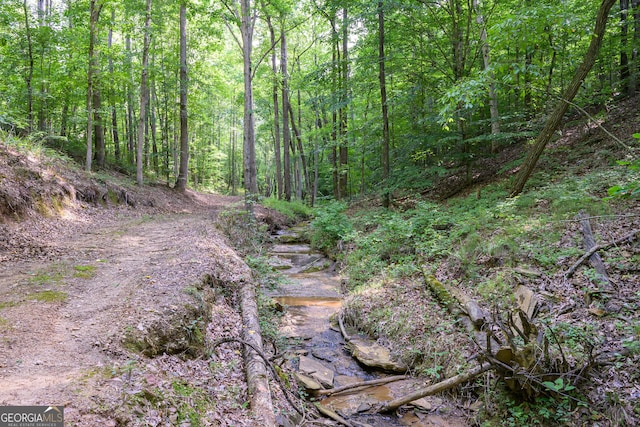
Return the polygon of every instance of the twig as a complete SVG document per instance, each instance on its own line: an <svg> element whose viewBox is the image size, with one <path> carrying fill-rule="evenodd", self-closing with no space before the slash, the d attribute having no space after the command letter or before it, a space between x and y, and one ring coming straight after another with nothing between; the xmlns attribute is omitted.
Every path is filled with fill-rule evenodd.
<svg viewBox="0 0 640 427"><path fill-rule="evenodd" d="M565 273L565 278L570 278L575 272L578 267L583 263L592 255L596 252L603 249L607 249L618 244L623 242L627 240L632 240L636 234L640 233L640 230L635 230L630 233L624 236L609 243L605 244L598 245L593 247L582 255Z"/></svg>
<svg viewBox="0 0 640 427"><path fill-rule="evenodd" d="M265 354L253 344L241 339L235 338L223 338L216 341L212 344L212 348L215 348L224 343L236 342L251 348L263 359L265 363L269 368L274 378L282 390L285 397L289 403L299 414L304 416L305 414L303 410L299 409L297 404L293 402L288 393L290 393L287 387L283 384L282 380L273 366L273 365Z"/></svg>
<svg viewBox="0 0 640 427"><path fill-rule="evenodd" d="M386 384L392 382L401 380L409 378L408 376L403 375L399 376L394 376L373 380L361 382L331 389L315 391L317 395L325 395L327 396L355 389L368 387Z"/></svg>

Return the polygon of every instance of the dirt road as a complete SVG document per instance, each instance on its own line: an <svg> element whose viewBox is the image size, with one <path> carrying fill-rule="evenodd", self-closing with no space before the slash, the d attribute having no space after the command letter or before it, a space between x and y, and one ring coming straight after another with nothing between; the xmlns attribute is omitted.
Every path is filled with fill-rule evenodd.
<svg viewBox="0 0 640 427"><path fill-rule="evenodd" d="M179 425L179 421L191 419L186 409L181 411L176 383L187 384L191 395L200 389L208 391L201 397L212 426L217 416L248 423L249 417L243 406L243 379L239 354L224 354L215 373L194 347L204 345L203 334L235 334L240 326L238 316L203 278L212 276L222 280L228 276L248 274L246 267L227 245L214 226L215 216L220 208L238 200L233 198L199 196L198 202L182 213L144 214L123 209L57 219L58 227L33 240L44 248L42 260L32 260L15 253L0 263L0 405L65 404L65 416L70 425L139 425ZM222 317L209 325L208 318L218 310Z"/></svg>

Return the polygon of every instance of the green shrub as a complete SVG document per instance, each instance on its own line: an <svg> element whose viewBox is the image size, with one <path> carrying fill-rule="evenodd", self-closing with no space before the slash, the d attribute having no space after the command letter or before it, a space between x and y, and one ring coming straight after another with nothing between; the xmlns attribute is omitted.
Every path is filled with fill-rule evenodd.
<svg viewBox="0 0 640 427"><path fill-rule="evenodd" d="M331 202L318 210L315 218L311 224L311 243L313 247L329 254L333 254L338 248L339 243L347 240L353 232L353 226L350 220L345 214L346 204L338 202Z"/></svg>

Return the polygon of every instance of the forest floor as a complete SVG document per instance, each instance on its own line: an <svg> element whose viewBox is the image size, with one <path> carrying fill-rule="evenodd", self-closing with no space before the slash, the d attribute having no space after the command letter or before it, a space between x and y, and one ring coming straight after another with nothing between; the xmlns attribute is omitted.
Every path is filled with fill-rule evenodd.
<svg viewBox="0 0 640 427"><path fill-rule="evenodd" d="M65 419L68 426L165 425L191 425L197 408L200 425L255 425L244 401L248 401L240 351L232 347L202 358L210 340L240 335L241 319L222 287L251 272L224 240L214 223L219 211L241 202L240 198L188 192L183 195L166 188L126 189L129 198L137 200L137 207L111 204L110 208L69 200L53 207L38 204L50 195L53 177L68 187L100 188L94 180L70 179L63 171L10 149L0 149L0 178L15 174L17 162L26 178L2 181L4 211L24 201L23 218L18 221L5 217L0 223L0 405L65 405ZM39 199L7 198L7 193L19 194L18 185L29 188Z"/></svg>

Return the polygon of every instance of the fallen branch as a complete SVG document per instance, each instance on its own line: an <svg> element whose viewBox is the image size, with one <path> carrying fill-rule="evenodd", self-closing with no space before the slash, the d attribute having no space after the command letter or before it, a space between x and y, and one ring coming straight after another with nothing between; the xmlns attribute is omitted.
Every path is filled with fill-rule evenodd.
<svg viewBox="0 0 640 427"><path fill-rule="evenodd" d="M343 418L335 412L325 407L319 403L316 403L316 406L319 412L323 415L334 420L335 421L340 423L348 427L355 427L353 424Z"/></svg>
<svg viewBox="0 0 640 427"><path fill-rule="evenodd" d="M580 257L565 273L565 277L570 278L575 272L579 266L583 263L592 255L596 252L600 250L607 249L613 246L615 246L625 241L635 239L636 234L640 233L640 230L635 230L630 233L624 236L609 243L605 244L598 245L593 247Z"/></svg>
<svg viewBox="0 0 640 427"><path fill-rule="evenodd" d="M391 412L397 409L401 406L421 398L447 390L472 379L480 375L485 372L494 368L494 366L489 363L484 363L484 364L477 366L468 372L460 374L405 396L393 400L383 404L382 406L375 410L375 413Z"/></svg>
<svg viewBox="0 0 640 427"><path fill-rule="evenodd" d="M581 220L582 232L584 236L584 241L585 249L588 250L597 245L591 227L590 221L584 212L580 212L578 216ZM600 255L596 252L589 257L589 261L599 275L601 280L607 289L611 289L608 275L604 264Z"/></svg>
<svg viewBox="0 0 640 427"><path fill-rule="evenodd" d="M338 316L338 321L340 329L341 332L346 342L350 342L351 341L351 337L346 333L346 330L344 326L343 316L343 312L341 311Z"/></svg>
<svg viewBox="0 0 640 427"><path fill-rule="evenodd" d="M364 388L381 385L409 378L407 377L409 376L402 375L398 376L394 376L351 384L331 389L317 391L315 395L324 395L328 396L346 391L354 390L355 389Z"/></svg>

